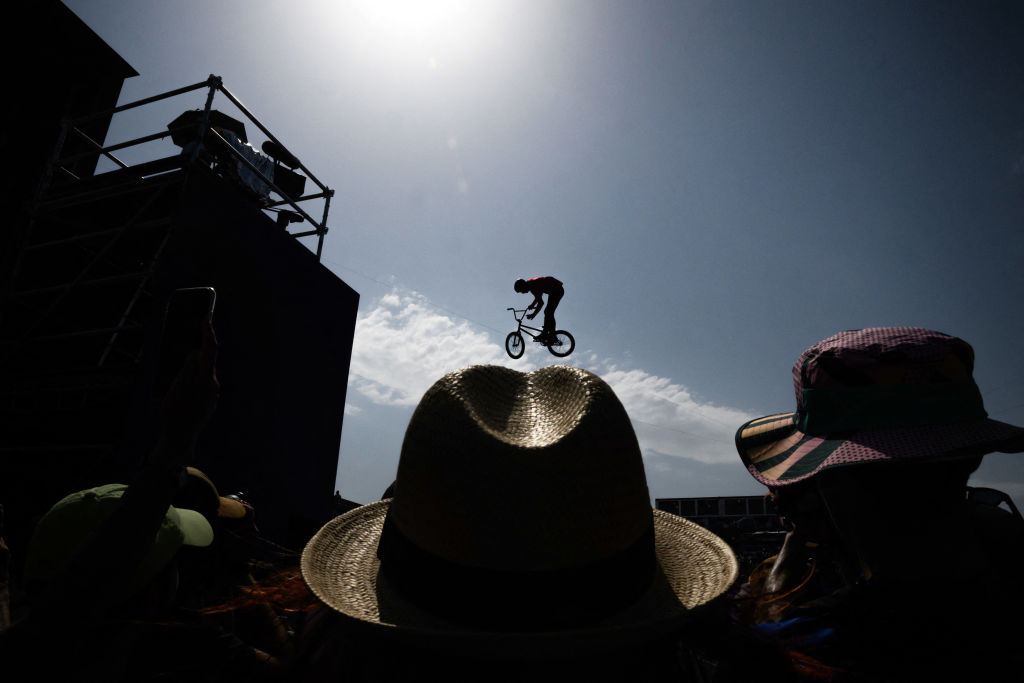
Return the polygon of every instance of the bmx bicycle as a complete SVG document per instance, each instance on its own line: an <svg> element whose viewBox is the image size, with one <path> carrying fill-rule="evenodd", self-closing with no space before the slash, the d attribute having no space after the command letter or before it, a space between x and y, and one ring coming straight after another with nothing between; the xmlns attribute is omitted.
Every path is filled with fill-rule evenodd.
<svg viewBox="0 0 1024 683"><path fill-rule="evenodd" d="M547 347L552 354L558 357L568 356L575 349L575 339L567 330L555 330L553 338L547 341L540 339L542 329L524 324L523 320L528 309L522 309L506 308L512 311L518 325L517 330L511 332L506 336L505 347L509 356L514 359L520 358L525 350L524 334L530 337L535 341Z"/></svg>

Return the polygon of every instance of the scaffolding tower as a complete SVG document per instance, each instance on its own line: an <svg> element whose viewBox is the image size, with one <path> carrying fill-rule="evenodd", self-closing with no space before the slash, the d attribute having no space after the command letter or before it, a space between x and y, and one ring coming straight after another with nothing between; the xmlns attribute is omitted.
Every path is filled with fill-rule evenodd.
<svg viewBox="0 0 1024 683"><path fill-rule="evenodd" d="M119 452L134 401L138 401L143 358L163 309L154 287L190 177L199 174L217 179L274 218L278 228L295 238L314 238L317 261L322 251L332 190L319 181L223 84L219 77L211 75L206 81L65 122L29 206L27 220L0 284L0 454L5 496L23 485L50 502L70 489L94 485L126 466ZM92 122L205 89L204 106L189 110L161 130L105 147L84 133ZM181 149L159 157L127 163L121 157L148 144L169 138ZM78 170L89 157L103 157L112 170L84 175ZM266 136L262 153L247 143L246 121ZM236 119L213 107L218 94L240 114ZM323 206L317 219L310 215L317 201ZM307 179L316 189L303 194Z"/></svg>

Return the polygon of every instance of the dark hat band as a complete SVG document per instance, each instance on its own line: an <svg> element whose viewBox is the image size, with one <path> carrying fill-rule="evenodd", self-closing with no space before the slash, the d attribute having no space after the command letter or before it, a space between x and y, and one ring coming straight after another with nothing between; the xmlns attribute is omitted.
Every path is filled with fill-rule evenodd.
<svg viewBox="0 0 1024 683"><path fill-rule="evenodd" d="M810 388L802 390L802 406L799 427L803 433L818 436L869 429L881 429L980 419L987 417L979 389L973 381L950 382L820 389Z"/></svg>
<svg viewBox="0 0 1024 683"><path fill-rule="evenodd" d="M637 540L622 551L587 565L565 569L533 572L496 570L454 563L425 550L406 537L394 522L389 511L385 519L377 550L381 572L402 596L428 611L467 625L493 631L517 632L576 627L594 622L639 598L654 580L656 564L653 522Z"/></svg>

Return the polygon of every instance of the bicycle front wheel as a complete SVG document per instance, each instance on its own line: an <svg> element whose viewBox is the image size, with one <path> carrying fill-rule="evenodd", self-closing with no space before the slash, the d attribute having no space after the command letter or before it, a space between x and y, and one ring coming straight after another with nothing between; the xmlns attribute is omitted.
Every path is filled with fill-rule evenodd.
<svg viewBox="0 0 1024 683"><path fill-rule="evenodd" d="M575 349L575 341L573 336L567 331L563 330L559 330L554 333L554 340L548 346L549 351L557 357L564 357L569 355Z"/></svg>
<svg viewBox="0 0 1024 683"><path fill-rule="evenodd" d="M509 332L506 338L505 345L506 350L509 356L514 359L518 359L523 355L525 348L525 343L522 335L519 331Z"/></svg>

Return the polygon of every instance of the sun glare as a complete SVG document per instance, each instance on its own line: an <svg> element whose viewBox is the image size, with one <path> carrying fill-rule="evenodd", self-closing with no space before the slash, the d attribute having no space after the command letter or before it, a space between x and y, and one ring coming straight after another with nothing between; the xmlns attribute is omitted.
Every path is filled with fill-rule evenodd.
<svg viewBox="0 0 1024 683"><path fill-rule="evenodd" d="M508 38L515 33L521 12L512 0L316 0L310 7L315 10L309 26L329 52L320 56L329 64L332 59L342 59L358 65L379 80L399 76L406 78L420 70L424 74L458 71L493 59L509 42Z"/></svg>
<svg viewBox="0 0 1024 683"><path fill-rule="evenodd" d="M489 3L470 0L352 0L353 18L381 49L401 52L426 50L430 53L427 59L433 61L430 66L437 68L437 58L433 51L455 48L474 42L480 29L481 9Z"/></svg>
<svg viewBox="0 0 1024 683"><path fill-rule="evenodd" d="M353 9L365 20L368 27L384 32L389 32L402 37L417 37L444 31L447 27L458 23L460 16L464 16L472 3L461 0L357 0L353 4Z"/></svg>

